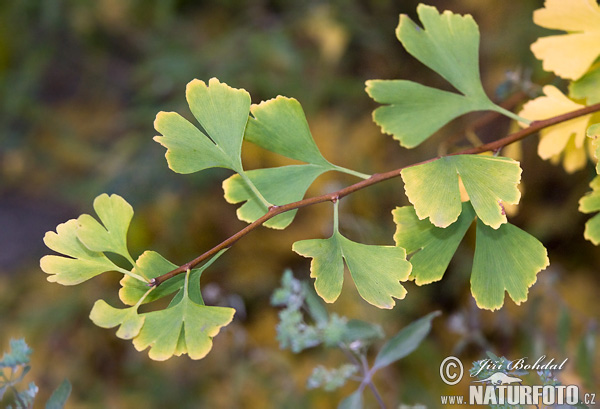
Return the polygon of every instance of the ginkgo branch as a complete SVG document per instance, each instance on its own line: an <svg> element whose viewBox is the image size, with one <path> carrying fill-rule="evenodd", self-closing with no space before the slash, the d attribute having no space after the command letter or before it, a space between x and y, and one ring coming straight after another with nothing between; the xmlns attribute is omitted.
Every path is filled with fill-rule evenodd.
<svg viewBox="0 0 600 409"><path fill-rule="evenodd" d="M396 177L400 176L403 169L431 162L440 158L440 156L412 164L383 173L375 174L364 180L334 192L308 198L295 202L278 206L270 206L264 215L222 242L193 260L167 273L152 279L149 285L158 286L167 280L179 274L184 273L189 269L193 268L221 250L231 247L234 243L270 219L280 214L293 210L325 202L333 202L364 188ZM600 112L600 103L599 103L547 119L532 122L528 127L492 142L453 153L446 156L483 153L489 151L496 151L506 146L536 133L541 130L560 123L596 112Z"/></svg>

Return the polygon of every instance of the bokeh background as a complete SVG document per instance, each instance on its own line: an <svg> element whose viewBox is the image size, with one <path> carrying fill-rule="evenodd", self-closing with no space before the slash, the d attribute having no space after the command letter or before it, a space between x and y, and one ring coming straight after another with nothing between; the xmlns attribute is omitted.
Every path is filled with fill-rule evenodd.
<svg viewBox="0 0 600 409"><path fill-rule="evenodd" d="M409 151L381 132L370 118L375 105L364 92L364 80L405 78L450 90L449 85L409 56L393 35L401 12L416 18L417 1L357 0L308 1L262 0L241 1L145 0L23 0L0 2L0 348L6 350L10 338L24 337L34 351L30 379L40 386L39 406L65 376L74 386L67 408L331 408L358 385L352 383L334 393L305 389L306 380L315 364L338 365L345 361L340 351L317 348L297 355L279 349L276 339L277 310L268 303L284 269L290 266L298 278L309 279L308 261L290 250L295 240L329 236L331 227L331 205L324 204L301 210L293 224L284 232L261 229L240 242L208 270L202 280L206 302L237 307L236 319L215 338L213 351L201 362L182 357L156 363L108 330L95 327L87 317L95 299L103 298L117 306L118 274L106 274L72 289L47 282L39 266L40 257L50 252L42 243L43 234L70 218L92 211L93 198L104 192L121 194L136 209L128 240L134 255L153 248L178 265L190 260L245 226L235 218L235 207L223 201L221 183L230 173L217 169L191 175L177 175L167 168L164 148L152 141L154 117L159 110L176 111L191 119L184 97L186 83L196 77L205 81L214 76L232 86L250 91L254 103L280 95L298 98L305 110L316 142L331 162L366 173L390 170L468 144L469 127L483 115L474 113L451 123L417 149ZM360 299L353 285L346 285L338 302L327 307L338 314L379 323L389 337L413 320L439 308L443 312L425 343L412 355L378 374L375 381L390 407L420 403L437 408L440 394L461 393L461 388L444 386L438 374L440 360L454 353L466 364L485 357L486 349L513 359L545 355L570 361L560 380L598 393L597 331L600 252L581 237L586 216L577 213L577 204L593 174L593 166L572 175L536 157L536 136L510 153L522 159L524 196L511 221L538 237L548 247L552 266L540 274L527 302L517 307L509 298L499 312L478 311L468 289L475 235L469 232L442 281L422 288L408 282L408 296L391 311L380 311ZM474 16L482 33L481 66L485 87L496 100L517 104L539 89L532 83L566 86L543 71L528 49L538 36L550 33L532 24L532 11L542 6L542 0L503 1L451 0L425 3ZM341 229L350 239L373 244L393 244L392 208L408 204L399 178L353 194L341 202ZM246 143L242 156L246 169L283 165L286 160ZM351 176L326 174L308 192L309 196L324 193L355 182ZM475 131L482 141L505 136L512 125L503 120L493 120ZM374 405L367 391L367 407Z"/></svg>

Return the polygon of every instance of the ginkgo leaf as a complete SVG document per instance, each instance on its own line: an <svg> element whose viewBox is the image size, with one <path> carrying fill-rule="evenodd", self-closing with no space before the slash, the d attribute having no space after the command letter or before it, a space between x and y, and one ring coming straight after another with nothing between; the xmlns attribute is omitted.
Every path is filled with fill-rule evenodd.
<svg viewBox="0 0 600 409"><path fill-rule="evenodd" d="M119 297L124 304L129 305L136 305L143 297L142 304L148 303L166 296L182 288L184 283L184 274L179 274L163 283L148 294L148 285L129 276L125 276L120 282L122 287L119 291ZM136 261L136 267L131 271L149 281L179 267L167 260L157 252L151 251L145 251ZM202 272L212 264L226 250L222 250L198 268L192 269L190 275L189 289L192 300L198 303L202 303L201 296L197 298L194 293L196 289L199 293L199 280Z"/></svg>
<svg viewBox="0 0 600 409"><path fill-rule="evenodd" d="M40 261L40 266L43 271L48 274L47 280L51 282L56 282L63 285L75 285L108 271L118 271L122 270L109 260L103 253L90 250L77 238L78 224L78 220L72 219L57 226L56 232L47 232L44 238L44 243L51 249L68 257L53 255L45 255Z"/></svg>
<svg viewBox="0 0 600 409"><path fill-rule="evenodd" d="M451 92L444 91L405 80L368 80L366 91L376 102L387 105L377 108L373 114L374 121L381 126L383 132L391 135L407 148L414 148L450 121L468 112L490 108L482 105L480 100L470 98Z"/></svg>
<svg viewBox="0 0 600 409"><path fill-rule="evenodd" d="M491 228L478 219L476 231L476 245L471 278L471 291L479 308L494 310L503 306L506 291L517 305L527 299L528 290L536 281L538 272L546 268L549 264L547 251L537 239L526 232L509 223L504 224L497 229Z"/></svg>
<svg viewBox="0 0 600 409"><path fill-rule="evenodd" d="M584 146L586 131L591 115L586 115L547 128L540 132L541 136L540 142L538 146L538 155L543 159L549 159L562 153L567 146L571 137L574 136L574 147L583 151L583 155L585 155ZM543 88L544 95L528 102L523 107L519 115L531 120L541 120L546 119L578 109L583 108L583 105L578 104L567 97L559 90L555 86L548 85ZM573 160L567 170L572 171L579 169L581 166L573 168Z"/></svg>
<svg viewBox="0 0 600 409"><path fill-rule="evenodd" d="M343 282L344 259L361 297L371 304L381 308L392 308L395 304L394 298L401 299L405 297L407 291L399 282L407 280L411 270L411 266L406 259L406 252L402 247L366 245L354 242L344 237L337 230L330 238L305 240L294 243L293 251L305 257L313 259L311 263L311 277L315 278L315 290L328 303L334 302L340 294Z"/></svg>
<svg viewBox="0 0 600 409"><path fill-rule="evenodd" d="M572 81L569 85L569 95L571 98L585 100L588 105L600 103L600 86L597 85L600 84L600 63L597 63L584 75L576 81Z"/></svg>
<svg viewBox="0 0 600 409"><path fill-rule="evenodd" d="M300 104L296 99L279 96L273 99L251 106L252 117L248 121L245 134L245 139L265 149L293 159L326 167L332 167L330 163L322 156L312 136L303 110Z"/></svg>
<svg viewBox="0 0 600 409"><path fill-rule="evenodd" d="M134 213L132 207L121 196L114 194L110 196L106 194L102 194L95 199L93 204L94 208L102 223L101 224L91 216L86 214L81 215L78 219L77 237L88 249L98 252L112 252L123 256L129 260L133 265L133 261L127 247L127 232Z"/></svg>
<svg viewBox="0 0 600 409"><path fill-rule="evenodd" d="M174 355L178 356L185 353L195 360L203 358L212 349L212 338L217 335L222 327L228 325L232 320L236 310L231 308L200 305L191 300L188 294L188 274L185 281L181 300L175 305L165 309L142 314L145 319L142 329L133 340L133 345L139 352L149 347L149 358L160 361L168 359Z"/></svg>
<svg viewBox="0 0 600 409"><path fill-rule="evenodd" d="M600 212L600 176L596 176L590 184L592 191L585 194L579 201L579 212L586 213ZM585 223L584 237L595 245L600 244L600 214L597 214Z"/></svg>
<svg viewBox="0 0 600 409"><path fill-rule="evenodd" d="M138 314L138 305L128 308L120 309L112 307L103 300L99 300L95 302L90 314L90 319L98 326L104 328L111 328L119 326L116 336L122 339L131 339L138 335L144 323L145 317Z"/></svg>
<svg viewBox="0 0 600 409"><path fill-rule="evenodd" d="M397 246L405 248L408 254L412 254L409 261L412 265L412 271L410 276L418 286L441 280L455 252L475 217L475 213L470 203L466 202L462 204L462 211L457 221L445 228L436 227L427 220L419 220L412 206L397 207L392 213L396 227L394 238Z"/></svg>
<svg viewBox="0 0 600 409"><path fill-rule="evenodd" d="M422 4L418 4L417 13L423 25L423 30L406 15L401 15L399 24L396 30L396 35L407 51L424 64L442 76L458 90L464 94L480 97L486 97L482 87L479 71L479 32L478 27L471 15L462 16L445 10L441 15L435 7Z"/></svg>
<svg viewBox="0 0 600 409"><path fill-rule="evenodd" d="M589 127L586 133L589 138L591 138L592 152L596 160L596 170L597 174L600 174L600 123L593 125Z"/></svg>
<svg viewBox="0 0 600 409"><path fill-rule="evenodd" d="M496 110L505 114L510 114L490 101L482 87L479 71L479 33L478 26L470 15L462 16L446 11L441 15L435 7L420 4L416 9L423 26L423 30L406 15L401 15L396 35L407 51L424 64L439 74L463 94L439 90L408 81L401 80L391 81L376 80L368 81L366 91L375 101L389 105L375 109L373 116L375 122L382 127L383 132L391 134L405 147L410 148L418 145L444 125L453 119L468 112L478 110Z"/></svg>
<svg viewBox="0 0 600 409"><path fill-rule="evenodd" d="M561 77L574 80L580 78L588 69L600 54L600 8L595 0L546 0L544 8L536 10L533 15L533 21L538 25L546 28L567 31L569 34L556 35L540 38L531 45L531 50L537 58L543 61L543 66L545 70L554 72Z"/></svg>
<svg viewBox="0 0 600 409"><path fill-rule="evenodd" d="M507 222L501 203L516 204L520 201L520 192L517 187L520 180L521 170L518 162L508 158L477 155L456 155L443 157L427 163L403 169L401 173L408 199L414 205L417 216L421 219L428 218L436 227L447 227L457 220L462 210L459 185L459 175L462 181L477 215L484 223L496 229L502 224Z"/></svg>
<svg viewBox="0 0 600 409"><path fill-rule="evenodd" d="M179 173L190 173L213 167L224 167L238 172L242 172L241 157L241 147L250 107L250 96L245 90L233 88L215 78L211 78L208 85L201 80L193 80L186 87L186 97L190 108L203 130L197 128L178 114L171 112L160 112L157 116L155 122L155 128L163 136L155 136L155 140L167 148L166 158L171 169Z"/></svg>
<svg viewBox="0 0 600 409"><path fill-rule="evenodd" d="M154 251L145 251L136 261L136 265L132 271L149 281L178 267ZM121 288L119 291L119 297L124 304L134 306L145 295L148 290L148 285L129 276L125 276L120 280ZM173 293L183 287L184 275L181 274L168 280L159 286L144 299L144 303L151 302Z"/></svg>
<svg viewBox="0 0 600 409"><path fill-rule="evenodd" d="M330 169L317 165L307 164L309 165L293 165L274 168L258 169L245 172L247 176L267 201L276 205L282 205L301 200L308 188L318 176ZM227 179L223 183L225 198L228 202L234 204L246 201L236 212L239 219L250 223L264 215L268 210L244 181L240 175L236 174ZM294 219L297 209L276 216L266 222L264 226L278 229L282 229L288 226Z"/></svg>

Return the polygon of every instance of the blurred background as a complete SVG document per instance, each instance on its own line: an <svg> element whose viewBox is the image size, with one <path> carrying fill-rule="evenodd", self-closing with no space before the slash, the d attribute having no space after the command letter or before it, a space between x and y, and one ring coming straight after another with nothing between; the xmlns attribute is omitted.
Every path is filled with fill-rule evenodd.
<svg viewBox="0 0 600 409"><path fill-rule="evenodd" d="M136 210L128 238L133 256L151 248L178 265L187 262L245 226L235 218L235 207L223 201L221 183L230 173L219 168L192 175L177 175L168 169L161 146L152 141L154 117L159 110L176 111L191 119L185 99L185 86L190 80L216 77L234 87L249 90L254 103L280 95L297 98L303 106L318 146L330 162L368 174L390 170L469 144L465 129L483 116L475 113L454 121L417 149L408 151L378 129L370 117L376 105L364 92L365 80L403 78L450 90L450 86L406 53L393 34L401 12L416 18L416 1L360 0L315 1L255 0L196 1L190 0L22 0L0 2L0 351L7 350L9 339L23 337L34 350L31 373L27 377L40 387L39 406L65 377L74 385L67 408L331 408L358 386L352 383L334 393L305 389L306 380L315 364L338 365L346 358L338 351L318 348L295 355L278 347L275 329L278 311L268 303L285 267L291 267L298 278L309 279L308 261L291 251L292 242L331 234L331 205L324 204L301 210L285 232L260 229L238 243L212 266L202 278L206 302L238 308L234 322L217 336L211 353L199 362L185 356L156 363L108 330L95 327L87 317L95 299L102 298L117 306L118 274L106 274L72 289L47 282L39 266L40 257L50 252L41 241L45 232L82 213L93 213L92 200L102 192L121 194ZM469 278L474 244L473 231L466 236L442 282L420 288L408 282L408 295L392 311L381 311L362 300L348 279L339 301L327 308L345 316L379 323L389 337L413 320L439 308L443 312L425 343L412 355L378 374L375 381L389 406L421 403L437 408L440 394L461 392L459 387L448 387L439 379L439 362L453 353L466 363L485 358L486 349L511 359L545 355L570 362L560 378L563 384L579 384L597 393L599 358L596 354L600 252L583 238L584 217L576 207L594 173L593 166L572 175L536 157L537 136L510 152L523 161L523 199L510 221L533 234L547 246L552 266L540 274L527 302L518 307L508 298L503 309L495 313L477 310L470 294ZM489 94L514 106L538 89L527 82L565 86L543 71L528 46L547 31L532 24L532 11L542 6L542 0L505 1L451 0L425 2L443 9L472 14L480 26L482 79ZM393 244L392 208L407 204L400 178L358 192L341 201L341 231L350 238L368 244ZM285 159L245 143L242 158L246 169L284 165ZM357 181L350 176L325 174L309 190L308 195L327 193ZM503 120L494 120L477 130L480 140L493 140L506 134L512 125ZM374 404L367 391L367 408Z"/></svg>

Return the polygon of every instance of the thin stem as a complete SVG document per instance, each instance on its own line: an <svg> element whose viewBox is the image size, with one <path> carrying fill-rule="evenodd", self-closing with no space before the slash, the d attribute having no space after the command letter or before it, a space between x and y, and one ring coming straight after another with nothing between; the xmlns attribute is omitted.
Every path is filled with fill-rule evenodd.
<svg viewBox="0 0 600 409"><path fill-rule="evenodd" d="M184 283L184 293L183 291L184 297L186 297L188 296L188 289L189 277L191 269L187 269L185 278Z"/></svg>
<svg viewBox="0 0 600 409"><path fill-rule="evenodd" d="M143 282L147 284L151 282L147 280L147 279L140 275L136 274L131 271L124 269L120 267L117 267L116 270L117 271L122 273L133 278Z"/></svg>
<svg viewBox="0 0 600 409"><path fill-rule="evenodd" d="M333 232L334 234L339 232L339 210L338 212L339 206L339 200L333 200L333 205L334 209L333 216Z"/></svg>
<svg viewBox="0 0 600 409"><path fill-rule="evenodd" d="M270 209L268 208L274 205L269 202L268 202L256 187L254 184L248 177L244 171L241 171L237 174L239 174L246 184L252 191L260 201L263 205L265 209Z"/></svg>
<svg viewBox="0 0 600 409"><path fill-rule="evenodd" d="M496 105L495 104L494 110L502 114L519 122L529 125L531 125L533 121L530 120L522 117L500 106Z"/></svg>
<svg viewBox="0 0 600 409"><path fill-rule="evenodd" d="M368 385L376 399L379 405L383 409L387 408L386 407L384 402L376 387L372 381L372 374L365 357L361 354L360 359L362 364L362 368L364 376L363 384Z"/></svg>
<svg viewBox="0 0 600 409"><path fill-rule="evenodd" d="M128 262L129 261L133 268L137 266L136 263L132 257L129 253L128 251L125 255L124 253L124 255Z"/></svg>
<svg viewBox="0 0 600 409"><path fill-rule="evenodd" d="M135 305L136 310L142 304L144 300L156 287L153 286L147 291L146 292L138 301Z"/></svg>
<svg viewBox="0 0 600 409"><path fill-rule="evenodd" d="M26 406L25 404L19 395L19 393L16 388L12 385L10 387L14 395L15 399L19 404L22 408L28 408L27 404Z"/></svg>
<svg viewBox="0 0 600 409"><path fill-rule="evenodd" d="M218 252L231 246L240 239L270 219L282 213L324 202L338 200L357 191L380 182L400 176L403 169L431 162L440 158L436 157L383 173L375 174L370 177L355 184L346 187L335 192L308 198L281 206L270 206L265 214L230 237L193 260L165 274L150 280L150 285L157 286L165 281L194 267ZM469 148L449 155L448 156L463 154L476 154L484 152L497 150L522 139L548 127L579 117L600 111L600 103L547 119L532 122L530 126L493 142L476 147Z"/></svg>
<svg viewBox="0 0 600 409"><path fill-rule="evenodd" d="M362 179L367 179L371 177L371 175L366 174L349 169L340 166L334 165L334 170L351 175L358 177Z"/></svg>

